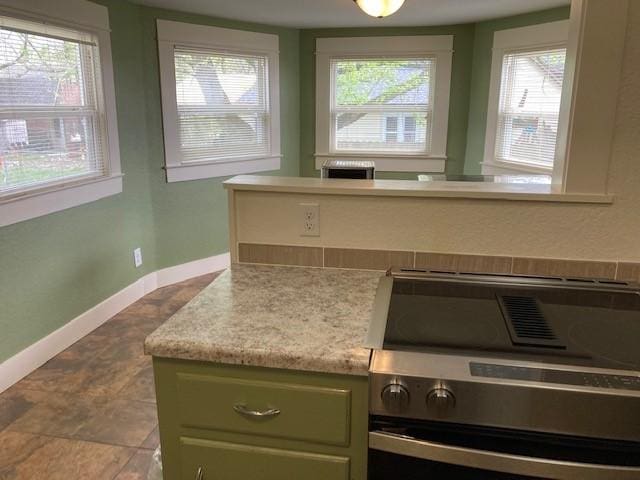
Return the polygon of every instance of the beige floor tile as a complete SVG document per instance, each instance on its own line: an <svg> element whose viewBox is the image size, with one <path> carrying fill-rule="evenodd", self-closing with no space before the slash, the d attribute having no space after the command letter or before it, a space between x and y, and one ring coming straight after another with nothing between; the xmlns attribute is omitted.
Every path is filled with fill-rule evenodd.
<svg viewBox="0 0 640 480"><path fill-rule="evenodd" d="M6 430L76 439L133 447L139 447L147 438L157 425L157 415L155 405L151 403L98 397L85 397L68 395L50 394L33 405L30 409L8 426Z"/></svg>
<svg viewBox="0 0 640 480"><path fill-rule="evenodd" d="M151 462L153 453L153 450L138 450L115 478L114 480L146 480Z"/></svg>
<svg viewBox="0 0 640 480"><path fill-rule="evenodd" d="M124 398L141 401L155 403L156 399L155 392L155 387L152 363L150 362L146 366L135 375L124 387L119 393L119 397Z"/></svg>
<svg viewBox="0 0 640 480"><path fill-rule="evenodd" d="M43 392L21 391L17 385L0 394L0 432L27 412L40 400L46 397L47 393Z"/></svg>
<svg viewBox="0 0 640 480"><path fill-rule="evenodd" d="M144 355L143 348L144 336L122 337L93 336L94 341L98 341L101 347L96 349L93 355L86 355L81 358L69 354L69 358L61 357L56 357L21 381L20 384L23 389L64 393L82 393L92 395L103 395L112 396L123 388L144 368L149 364L150 360Z"/></svg>
<svg viewBox="0 0 640 480"><path fill-rule="evenodd" d="M17 432L4 431L0 433L0 480L70 480L77 479L110 480L119 472L132 456L133 450L128 448L81 441L47 437Z"/></svg>
<svg viewBox="0 0 640 480"><path fill-rule="evenodd" d="M154 450L160 445L159 427L156 427L149 435L142 444L141 447L142 448Z"/></svg>

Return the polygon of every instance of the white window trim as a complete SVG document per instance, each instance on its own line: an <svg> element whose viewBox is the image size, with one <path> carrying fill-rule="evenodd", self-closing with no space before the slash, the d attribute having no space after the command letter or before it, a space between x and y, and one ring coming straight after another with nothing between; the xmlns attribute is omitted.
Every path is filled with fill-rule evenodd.
<svg viewBox="0 0 640 480"><path fill-rule="evenodd" d="M569 32L569 20L564 20L535 25L498 31L494 33L489 92L485 141L484 159L482 163L482 174L491 175L498 171L502 173L509 172L516 173L543 173L551 175L554 167L535 166L517 162L511 162L497 159L495 155L495 146L498 127L499 108L503 58L506 53L513 50L533 48L556 47L567 44Z"/></svg>
<svg viewBox="0 0 640 480"><path fill-rule="evenodd" d="M378 171L413 172L417 171L444 172L445 167L452 63L453 35L422 35L416 36L320 38L316 40L316 138L315 167L319 170L326 159L352 159L363 158L374 161ZM432 141L431 154L399 154L335 153L331 152L331 58L349 58L427 56L436 56L436 86L434 92Z"/></svg>
<svg viewBox="0 0 640 480"><path fill-rule="evenodd" d="M0 0L0 15L80 30L95 35L98 39L105 118L104 135L106 144L105 155L105 175L81 178L75 181L69 179L16 193L0 199L0 227L9 225L95 201L122 192L122 174L120 160L119 142L108 10L106 7L84 0L67 0L63 2L45 2L37 0Z"/></svg>
<svg viewBox="0 0 640 480"><path fill-rule="evenodd" d="M168 182L174 182L275 170L280 168L281 151L280 146L279 77L279 39L277 35L161 20L157 20L158 42L165 151L165 165ZM268 59L268 75L270 115L270 153L265 156L237 157L195 162L183 162L180 150L176 93L174 50L176 45L210 48L231 53L266 55Z"/></svg>

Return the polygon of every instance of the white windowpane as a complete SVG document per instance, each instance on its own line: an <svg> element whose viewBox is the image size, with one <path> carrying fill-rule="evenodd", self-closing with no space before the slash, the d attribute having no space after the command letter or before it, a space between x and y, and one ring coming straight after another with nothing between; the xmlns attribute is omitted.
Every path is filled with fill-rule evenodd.
<svg viewBox="0 0 640 480"><path fill-rule="evenodd" d="M29 22L15 21L20 30L12 30L12 19L0 16L0 195L88 175L101 175L105 171L97 96L96 74L97 46L79 40L48 36L40 33L41 25L33 25L34 33L24 31Z"/></svg>
<svg viewBox="0 0 640 480"><path fill-rule="evenodd" d="M555 154L566 48L556 48L506 54L503 59L496 143L496 157L501 160L552 168Z"/></svg>
<svg viewBox="0 0 640 480"><path fill-rule="evenodd" d="M426 153L430 152L432 99L434 85L435 59L431 58L415 59L332 59L331 69L333 78L332 128L334 143L334 150L343 152Z"/></svg>
<svg viewBox="0 0 640 480"><path fill-rule="evenodd" d="M183 161L202 161L226 158L266 155L269 151L269 119L267 73L267 58L263 56L230 55L213 51L175 47L176 93L180 145Z"/></svg>

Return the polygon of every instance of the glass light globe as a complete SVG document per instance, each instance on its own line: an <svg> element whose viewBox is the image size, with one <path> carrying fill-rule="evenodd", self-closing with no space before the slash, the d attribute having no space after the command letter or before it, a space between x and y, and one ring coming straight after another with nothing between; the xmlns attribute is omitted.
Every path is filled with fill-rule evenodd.
<svg viewBox="0 0 640 480"><path fill-rule="evenodd" d="M354 0L359 7L368 15L380 18L388 16L396 12L403 4L405 0Z"/></svg>

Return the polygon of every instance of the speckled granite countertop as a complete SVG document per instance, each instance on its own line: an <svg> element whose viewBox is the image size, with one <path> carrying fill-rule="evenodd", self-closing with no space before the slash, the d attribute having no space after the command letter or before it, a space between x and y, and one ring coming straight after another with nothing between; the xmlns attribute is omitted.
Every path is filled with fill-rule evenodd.
<svg viewBox="0 0 640 480"><path fill-rule="evenodd" d="M380 272L293 267L250 265L233 265L145 340L145 353L160 357L311 371L359 375L367 375L370 350L361 347L367 330Z"/></svg>

